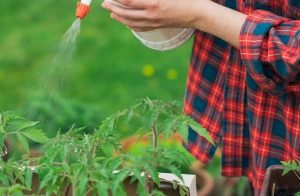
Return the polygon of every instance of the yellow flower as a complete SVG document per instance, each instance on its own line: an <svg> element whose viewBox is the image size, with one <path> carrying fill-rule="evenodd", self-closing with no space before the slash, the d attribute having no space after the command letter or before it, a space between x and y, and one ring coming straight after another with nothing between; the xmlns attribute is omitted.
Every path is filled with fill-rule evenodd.
<svg viewBox="0 0 300 196"><path fill-rule="evenodd" d="M148 65L143 66L142 73L144 76L149 77L153 76L155 71L154 67L152 65L148 64Z"/></svg>
<svg viewBox="0 0 300 196"><path fill-rule="evenodd" d="M170 80L176 80L178 76L178 74L177 70L173 69L169 69L166 74L166 77Z"/></svg>

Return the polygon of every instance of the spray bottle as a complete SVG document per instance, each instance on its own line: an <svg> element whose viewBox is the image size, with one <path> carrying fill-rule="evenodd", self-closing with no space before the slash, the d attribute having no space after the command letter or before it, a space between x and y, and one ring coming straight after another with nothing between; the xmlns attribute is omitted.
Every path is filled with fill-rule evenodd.
<svg viewBox="0 0 300 196"><path fill-rule="evenodd" d="M144 32L138 32L132 31L135 36L146 46L153 49L163 51L172 49L177 47L181 45L185 42L193 35L194 31L194 29L186 28L160 28L162 29L158 29ZM90 10L90 5L92 0L80 0L82 1L77 4L76 16L77 18L82 19L87 15ZM112 3L119 4L113 0L105 0Z"/></svg>

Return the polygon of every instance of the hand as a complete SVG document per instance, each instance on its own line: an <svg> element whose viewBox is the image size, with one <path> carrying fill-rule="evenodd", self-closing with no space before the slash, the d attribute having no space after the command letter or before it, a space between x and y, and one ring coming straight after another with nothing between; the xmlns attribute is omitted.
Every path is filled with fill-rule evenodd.
<svg viewBox="0 0 300 196"><path fill-rule="evenodd" d="M204 1L209 1L207 0L116 0L117 3L106 1L102 2L102 7L103 7L111 12L111 17L116 20L122 23L132 29L136 31L146 31L155 29L159 28L172 27L188 27L193 28L193 23L197 20L199 11L200 10L196 8Z"/></svg>
<svg viewBox="0 0 300 196"><path fill-rule="evenodd" d="M222 39L237 48L239 48L239 35L242 27L246 19L247 15L220 5L210 0L116 0L117 4L112 0L109 0L113 2L104 1L102 4L103 7L111 12L111 17L127 26L135 31L145 31L168 27L181 27L194 28L206 32Z"/></svg>

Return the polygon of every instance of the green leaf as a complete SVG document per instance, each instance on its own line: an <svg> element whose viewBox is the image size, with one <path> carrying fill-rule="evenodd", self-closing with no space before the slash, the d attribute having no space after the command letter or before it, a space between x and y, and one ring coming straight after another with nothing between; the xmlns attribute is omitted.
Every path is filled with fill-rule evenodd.
<svg viewBox="0 0 300 196"><path fill-rule="evenodd" d="M145 178L142 176L141 172L142 171L136 168L132 168L133 175L134 175L139 182L139 183L144 184L145 182Z"/></svg>
<svg viewBox="0 0 300 196"><path fill-rule="evenodd" d="M287 162L283 161L281 161L281 164L285 166L291 165Z"/></svg>
<svg viewBox="0 0 300 196"><path fill-rule="evenodd" d="M133 110L131 109L130 108L127 112L127 113L125 117L125 122L128 123L130 122L133 116Z"/></svg>
<svg viewBox="0 0 300 196"><path fill-rule="evenodd" d="M283 171L282 176L286 175L288 173L293 169L286 167L283 169Z"/></svg>
<svg viewBox="0 0 300 196"><path fill-rule="evenodd" d="M144 167L146 171L151 177L154 183L155 182L158 186L160 183L160 181L158 172L157 172L155 167L151 166L149 163L145 162L144 165Z"/></svg>
<svg viewBox="0 0 300 196"><path fill-rule="evenodd" d="M153 191L152 189L151 196L153 195L154 196L164 196L166 195L162 192L156 189L154 189Z"/></svg>
<svg viewBox="0 0 300 196"><path fill-rule="evenodd" d="M160 114L159 111L152 111L150 115L147 120L148 122L145 128L152 128L153 125L158 121L159 115Z"/></svg>
<svg viewBox="0 0 300 196"><path fill-rule="evenodd" d="M127 196L127 193L125 187L123 183L121 183L117 186L117 190L115 195L120 196Z"/></svg>
<svg viewBox="0 0 300 196"><path fill-rule="evenodd" d="M180 196L188 196L189 195L189 191L188 187L187 187L183 185L179 185Z"/></svg>
<svg viewBox="0 0 300 196"><path fill-rule="evenodd" d="M108 184L105 182L100 181L102 182L97 182L95 185L95 187L98 193L98 195L104 196L108 196L108 189L109 191Z"/></svg>
<svg viewBox="0 0 300 196"><path fill-rule="evenodd" d="M183 180L183 178L180 171L176 166L172 165L171 164L168 168L171 172L172 173L178 177L179 179Z"/></svg>
<svg viewBox="0 0 300 196"><path fill-rule="evenodd" d="M29 168L27 167L25 171L25 187L30 190L31 190L32 181L32 177L33 177L31 168Z"/></svg>
<svg viewBox="0 0 300 196"><path fill-rule="evenodd" d="M29 145L27 139L22 135L18 133L19 134L16 134L18 140L23 147L23 148L28 155L29 151Z"/></svg>
<svg viewBox="0 0 300 196"><path fill-rule="evenodd" d="M107 118L103 121L102 122L99 129L100 133L106 138L112 134L113 134L115 123L116 119L115 116L111 116Z"/></svg>
<svg viewBox="0 0 300 196"><path fill-rule="evenodd" d="M116 151L116 150L113 145L113 144L106 142L108 143L103 143L101 147L101 151L103 152L104 156L108 157L112 157Z"/></svg>
<svg viewBox="0 0 300 196"><path fill-rule="evenodd" d="M59 179L59 175L55 175L52 180L51 185L54 186L57 182ZM65 171L64 171L64 172L68 173Z"/></svg>
<svg viewBox="0 0 300 196"><path fill-rule="evenodd" d="M4 134L0 134L0 149L5 149L6 148L5 145L4 138ZM0 156L3 156L4 154L3 150L1 151L0 152ZM2 160L1 158L0 160Z"/></svg>
<svg viewBox="0 0 300 196"><path fill-rule="evenodd" d="M113 159L109 160L108 167L108 168L110 171L114 171L114 170L118 169L118 167L122 164L122 160L118 157L114 157Z"/></svg>
<svg viewBox="0 0 300 196"><path fill-rule="evenodd" d="M116 195L115 194L117 190L118 189L122 190L122 186L120 186L121 184L126 178L127 177L129 176L129 171L126 171L122 170L117 173L114 173L113 176L112 181L113 179L112 186L112 195Z"/></svg>
<svg viewBox="0 0 300 196"><path fill-rule="evenodd" d="M211 143L215 145L214 142L209 134L206 129L202 127L199 123L195 122L194 120L190 118L189 122L189 126L200 135L202 136Z"/></svg>
<svg viewBox="0 0 300 196"><path fill-rule="evenodd" d="M14 129L15 129L14 131L18 132L23 130L27 128L29 128L35 126L38 122L29 121L23 120L25 121L21 121L18 123L14 123Z"/></svg>
<svg viewBox="0 0 300 196"><path fill-rule="evenodd" d="M139 182L137 185L137 192L139 196L149 196L149 194L146 190L144 184Z"/></svg>
<svg viewBox="0 0 300 196"><path fill-rule="evenodd" d="M4 186L7 187L9 186L9 183L7 175L5 175L1 170L0 172L0 179L2 187L4 184Z"/></svg>
<svg viewBox="0 0 300 196"><path fill-rule="evenodd" d="M80 175L80 179L78 179L76 189L77 187L76 193L78 193L74 195L86 195L86 192L88 184L88 176L84 174L87 172L83 171L82 172L81 171L82 175Z"/></svg>
<svg viewBox="0 0 300 196"><path fill-rule="evenodd" d="M22 167L21 165L22 169L17 169L13 168L14 181L19 183L23 185L24 183L25 185L25 181L24 170L23 165Z"/></svg>
<svg viewBox="0 0 300 196"><path fill-rule="evenodd" d="M298 192L293 195L295 196L300 196L300 192Z"/></svg>
<svg viewBox="0 0 300 196"><path fill-rule="evenodd" d="M36 129L29 129L31 130L27 130L21 133L31 140L39 143L46 143L49 139L42 130Z"/></svg>
<svg viewBox="0 0 300 196"><path fill-rule="evenodd" d="M170 118L166 119L163 123L162 128L164 135L164 136L168 137L173 130L174 126L174 120L173 118Z"/></svg>
<svg viewBox="0 0 300 196"><path fill-rule="evenodd" d="M0 134L4 134L5 132L4 126L2 125L0 125Z"/></svg>
<svg viewBox="0 0 300 196"><path fill-rule="evenodd" d="M136 177L134 176L130 176L130 179L129 184L131 184L136 181L138 181Z"/></svg>
<svg viewBox="0 0 300 196"><path fill-rule="evenodd" d="M7 195L19 196L23 196L24 194L23 195L22 190L23 190L26 188L19 184L15 184L13 185L9 188L9 194Z"/></svg>
<svg viewBox="0 0 300 196"><path fill-rule="evenodd" d="M178 187L178 183L180 183L176 180L174 180L172 182L173 188L175 191Z"/></svg>
<svg viewBox="0 0 300 196"><path fill-rule="evenodd" d="M295 172L299 172L300 170L300 165L299 161L293 160L289 160L291 161L281 161L281 163L284 167L282 175L286 175L289 172L293 170Z"/></svg>
<svg viewBox="0 0 300 196"><path fill-rule="evenodd" d="M39 178L41 182L40 181L40 185L39 190L41 190L47 186L47 185L52 179L54 175L54 171L51 169L45 176L41 176L40 174L40 178Z"/></svg>
<svg viewBox="0 0 300 196"><path fill-rule="evenodd" d="M180 134L183 138L184 143L185 142L188 142L188 126L184 124L183 124L179 126L179 130Z"/></svg>

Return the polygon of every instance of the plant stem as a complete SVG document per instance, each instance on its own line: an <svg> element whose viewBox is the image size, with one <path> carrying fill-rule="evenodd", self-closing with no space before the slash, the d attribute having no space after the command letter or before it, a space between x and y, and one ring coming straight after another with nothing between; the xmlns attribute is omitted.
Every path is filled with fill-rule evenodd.
<svg viewBox="0 0 300 196"><path fill-rule="evenodd" d="M299 181L300 179L300 175L297 171L293 170L294 173L298 179Z"/></svg>
<svg viewBox="0 0 300 196"><path fill-rule="evenodd" d="M96 138L93 143L91 157L89 158L94 158L96 154L96 150L98 142L98 138Z"/></svg>
<svg viewBox="0 0 300 196"><path fill-rule="evenodd" d="M152 146L154 151L153 154L153 165L156 170L157 164L158 166L157 159L157 154L158 138L158 134L156 124L156 122L154 122L152 126ZM147 172L145 173L146 177L146 184L147 192L150 193L150 191L149 184L151 188L151 192L154 186L154 184L153 180L149 181L149 176Z"/></svg>
<svg viewBox="0 0 300 196"><path fill-rule="evenodd" d="M145 172L145 188L148 194L149 192L150 194L149 183L149 176L147 172Z"/></svg>
<svg viewBox="0 0 300 196"><path fill-rule="evenodd" d="M156 125L156 124L154 121L152 128L152 135L153 133L152 142L152 146L155 151L157 149L158 141L158 135Z"/></svg>
<svg viewBox="0 0 300 196"><path fill-rule="evenodd" d="M153 166L156 168L158 164L157 161L157 155L158 139L158 134L156 124L156 122L154 122L152 128L152 134L153 134L152 138L152 142L153 152L154 150L153 155Z"/></svg>
<svg viewBox="0 0 300 196"><path fill-rule="evenodd" d="M72 195L75 196L76 196L76 188L74 183L72 183Z"/></svg>

